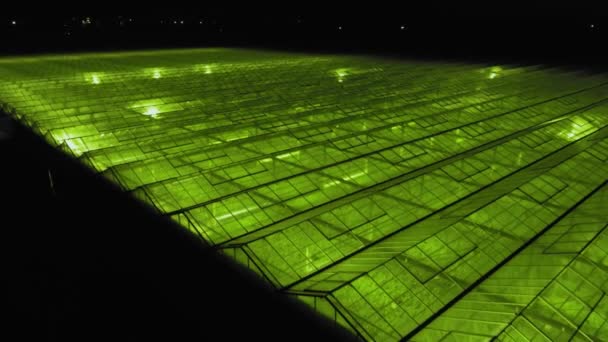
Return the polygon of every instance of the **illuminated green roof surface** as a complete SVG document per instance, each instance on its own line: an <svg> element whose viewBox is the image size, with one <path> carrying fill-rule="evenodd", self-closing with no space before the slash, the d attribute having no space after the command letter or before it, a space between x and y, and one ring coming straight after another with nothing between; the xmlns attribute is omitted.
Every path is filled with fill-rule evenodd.
<svg viewBox="0 0 608 342"><path fill-rule="evenodd" d="M475 341L498 337L500 341L598 340L608 335L608 235L606 228L608 221L608 77L539 66L524 67L386 60L363 57L319 55L315 56L225 49L207 49L0 59L0 100L4 109L58 146L222 251L254 270L278 289L301 300L366 340Z"/></svg>

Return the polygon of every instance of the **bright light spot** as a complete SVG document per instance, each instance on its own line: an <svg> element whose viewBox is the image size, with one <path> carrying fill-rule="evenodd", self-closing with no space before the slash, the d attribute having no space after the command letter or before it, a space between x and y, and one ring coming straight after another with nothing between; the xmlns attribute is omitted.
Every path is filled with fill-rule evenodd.
<svg viewBox="0 0 608 342"><path fill-rule="evenodd" d="M12 21L11 22L12 25L16 25L18 23L14 20Z"/></svg>
<svg viewBox="0 0 608 342"><path fill-rule="evenodd" d="M184 21L182 20L179 22L182 24L184 24Z"/></svg>
<svg viewBox="0 0 608 342"><path fill-rule="evenodd" d="M252 207L253 208L248 208L240 209L214 218L218 221L220 221L229 218L235 217L241 214L245 213L249 213L249 209L257 209Z"/></svg>
<svg viewBox="0 0 608 342"><path fill-rule="evenodd" d="M568 129L563 131L557 134L564 139L569 141L573 141L578 139L587 134L595 130L596 128L592 123L586 120L581 117L575 117L572 121L572 123Z"/></svg>
<svg viewBox="0 0 608 342"><path fill-rule="evenodd" d="M345 181L351 181L364 175L366 175L366 173L364 172L359 172L354 174L348 175L342 178Z"/></svg>
<svg viewBox="0 0 608 342"><path fill-rule="evenodd" d="M305 251L306 261L307 259L306 266L306 271L309 272L313 271L313 268L311 266L311 262L309 249L310 248L306 247Z"/></svg>
<svg viewBox="0 0 608 342"><path fill-rule="evenodd" d="M336 181L333 181L323 184L323 188L326 188L334 186L341 183L339 180L334 180Z"/></svg>
<svg viewBox="0 0 608 342"><path fill-rule="evenodd" d="M349 75L348 69L346 68L342 68L340 69L336 69L335 72L338 82L342 83L343 82L345 77Z"/></svg>
<svg viewBox="0 0 608 342"><path fill-rule="evenodd" d="M340 26L339 25L338 30L342 30L342 26Z"/></svg>
<svg viewBox="0 0 608 342"><path fill-rule="evenodd" d="M593 28L596 26L593 24L591 24L590 27Z"/></svg>
<svg viewBox="0 0 608 342"><path fill-rule="evenodd" d="M201 72L205 74L212 74L217 67L217 65L215 64L196 64L198 65L194 65L194 70L197 72Z"/></svg>
<svg viewBox="0 0 608 342"><path fill-rule="evenodd" d="M400 28L401 30L405 30L405 26L401 26Z"/></svg>
<svg viewBox="0 0 608 342"><path fill-rule="evenodd" d="M158 117L157 116L160 112L158 108L154 106L151 106L147 108L145 112L142 113L145 115L150 116L154 118Z"/></svg>
<svg viewBox="0 0 608 342"><path fill-rule="evenodd" d="M499 76L500 72L504 71L503 70L502 68L498 66L495 66L489 69L490 72L488 76L489 79L493 79Z"/></svg>
<svg viewBox="0 0 608 342"><path fill-rule="evenodd" d="M158 79L161 78L161 73L159 69L155 69L153 72L153 77L154 79Z"/></svg>
<svg viewBox="0 0 608 342"><path fill-rule="evenodd" d="M83 152L80 145L75 142L74 140L70 139L65 139L64 142L72 153L77 156L80 156L82 153Z"/></svg>
<svg viewBox="0 0 608 342"><path fill-rule="evenodd" d="M85 81L88 83L96 85L101 83L101 79L103 75L103 73L87 73L89 74L85 74Z"/></svg>
<svg viewBox="0 0 608 342"><path fill-rule="evenodd" d="M296 157L300 155L300 151L294 151L294 152L282 154L277 156L276 158L281 159L287 158L290 157Z"/></svg>

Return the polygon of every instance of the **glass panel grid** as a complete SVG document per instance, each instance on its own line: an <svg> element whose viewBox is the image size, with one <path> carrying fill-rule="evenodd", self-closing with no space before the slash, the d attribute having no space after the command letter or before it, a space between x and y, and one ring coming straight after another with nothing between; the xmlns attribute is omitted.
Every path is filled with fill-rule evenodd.
<svg viewBox="0 0 608 342"><path fill-rule="evenodd" d="M0 58L0 107L49 141L201 238L249 268L276 287L304 301L321 314L366 340L490 340L596 340L607 334L605 276L606 176L608 172L608 80L603 74L592 75L542 66L481 65L416 61L390 61L367 57L293 54L232 49L197 49L97 54Z"/></svg>

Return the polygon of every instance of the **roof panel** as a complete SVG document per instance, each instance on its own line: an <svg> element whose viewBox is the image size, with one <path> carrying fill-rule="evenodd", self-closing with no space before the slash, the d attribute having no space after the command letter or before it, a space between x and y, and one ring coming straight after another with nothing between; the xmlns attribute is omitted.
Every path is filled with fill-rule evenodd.
<svg viewBox="0 0 608 342"><path fill-rule="evenodd" d="M607 334L606 266L606 176L608 172L608 78L602 74L586 74L542 66L489 65L390 60L367 57L293 54L232 49L195 49L79 55L0 58L0 106L49 141L200 237L205 243L233 257L280 290L299 299L366 340L468 340L598 339Z"/></svg>

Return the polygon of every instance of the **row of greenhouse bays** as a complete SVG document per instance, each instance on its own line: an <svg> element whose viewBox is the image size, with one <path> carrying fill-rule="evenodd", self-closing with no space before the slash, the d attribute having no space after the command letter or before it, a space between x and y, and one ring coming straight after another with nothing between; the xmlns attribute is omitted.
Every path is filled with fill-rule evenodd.
<svg viewBox="0 0 608 342"><path fill-rule="evenodd" d="M160 157L150 162L144 161L137 165L126 164L124 167L119 169L118 178L123 180L123 185L127 188L132 188L144 184L156 182L165 178L171 178L176 176L175 172L181 172L186 173L186 179L188 173L198 172L202 168L216 167L226 163L232 163L240 161L233 159L243 155L248 157L258 152L258 164L260 160L268 160L267 155L270 152L277 154L285 151L284 145L286 140L294 144L300 144L302 140L287 139L284 135L283 137L275 137L272 144L268 144L262 141L257 140L248 144L249 150L238 148L234 146L226 147L222 145L212 146L209 151L202 151L191 157L183 154L177 153L172 154L172 159L163 159L166 157ZM395 141L411 138L411 136L401 138L394 135L395 123L389 128L385 129L385 136L392 134ZM229 148L235 153L226 154L227 159L222 155L217 157L219 149L226 149ZM404 127L402 124L401 131L402 135L406 131L415 131L410 127ZM150 175L156 175L151 179L139 179L147 174ZM365 136L364 139L370 141L383 138L369 137ZM257 143L261 146L260 150L254 150ZM328 136L321 136L320 141L326 140ZM196 161L202 158L207 158L207 160L200 161L197 165ZM268 151L273 147L279 151ZM159 156L167 150L160 151L162 152L157 152ZM233 169L240 169L240 166L234 166ZM288 153L293 157L297 153ZM156 174L149 172L151 170L155 170ZM130 177L132 173L136 173L134 177ZM292 149L292 144L287 146ZM356 150L353 155L357 155ZM369 119L365 122L371 122ZM350 132L346 132L352 134L357 134ZM369 147L365 146L363 147L369 149ZM150 165L149 169L146 164ZM212 155L210 159L208 155ZM216 156L213 155L215 151ZM220 165L217 164L218 160Z"/></svg>
<svg viewBox="0 0 608 342"><path fill-rule="evenodd" d="M411 171L470 150L473 144L453 144L453 137L443 140L433 137L425 144L417 143L418 149L430 151L419 156L404 155L405 162L391 164L381 159L357 158L319 171L306 173L267 185L247 183L249 179L265 179L268 169L258 168L259 172L232 180L219 177L214 180L211 176L194 178L195 182L190 183L191 192L186 186L167 190L166 182L157 184L158 193L144 192L153 201L166 198L173 199L179 194L182 200L191 205L219 198L221 199L189 210L188 214L192 221L199 224L201 232L209 241L218 243L267 226L272 222L277 222L305 210L345 197L353 193L402 176L407 169ZM555 150L577 138L572 131L577 122L586 123L577 130L578 136L597 127L591 123L596 119L586 114L581 114L570 119L556 122L485 151L487 157L475 161L445 166L443 174L446 182L455 182L454 187L461 187L461 181L479 172L481 184L510 170L531 161ZM525 131L531 124L549 121L569 112L564 108L562 112L548 111L549 114L539 115L526 122L526 113L515 120L506 121L514 126L510 131L505 129L504 137L516 131ZM476 141L478 146L500 137L493 136L487 140ZM237 194L230 197L216 192L223 190ZM426 189L432 188L434 182L426 182ZM198 195L202 201L193 201L192 197ZM461 188L458 192L468 193L468 189ZM239 217L247 222L239 223ZM268 234L268 228L261 233ZM502 151L502 156L495 151ZM202 193L201 188L207 192Z"/></svg>
<svg viewBox="0 0 608 342"><path fill-rule="evenodd" d="M442 208L470 195L524 167L568 145L569 141L556 139L552 147L541 153L528 148L517 139L465 158L469 164L484 162L493 166L480 171L472 168L467 177L459 181L447 176L444 169L439 169L414 178L405 180L390 187L358 199L345 197L339 202L342 206L331 205L336 209L325 211L309 219L303 218L290 225L275 224L254 231L243 237L235 239L234 244L245 244L261 262L276 285L280 287L287 286L335 262L351 256L363 247L368 246L388 235L410 225ZM210 240L208 236L224 227L219 224L212 225L221 217L234 227L238 221L214 214L209 207L191 210L201 214L198 223L198 232ZM550 198L563 189L552 186L532 184L529 188L523 188L521 197L536 200ZM245 229L255 224L257 212L248 211L243 217L249 225L237 226L235 230L241 234L246 233ZM590 154L585 154L584 160L602 162ZM232 213L239 211L232 202ZM547 126L546 131L555 130L555 127ZM411 198L417 198L416 204L411 202ZM519 165L511 161L520 159ZM260 212L268 212L266 208L261 208ZM596 129L584 133L592 134ZM549 183L556 183L553 178Z"/></svg>
<svg viewBox="0 0 608 342"><path fill-rule="evenodd" d="M206 53L199 54L193 53L185 58L181 55L163 56L155 53L157 56L102 56L98 54L89 56L69 55L53 57L7 58L0 59L0 73L4 79L14 82L22 82L30 84L37 84L54 81L64 84L78 83L82 82L82 76L96 74L102 76L110 82L128 81L133 78L139 78L149 77L149 73L158 70L164 70L168 75L175 76L193 72L211 74L220 74L238 71L272 70L287 67L305 67L316 62L328 61L326 57L293 56L281 55L270 56L266 55L263 59L257 58L251 59L242 53L234 53L210 55ZM229 56L238 56L231 61ZM356 59L360 64L364 60ZM347 57L339 60L349 60Z"/></svg>
<svg viewBox="0 0 608 342"><path fill-rule="evenodd" d="M217 97L205 92L205 101L200 100L200 93L182 94L189 91L200 91L200 84L196 83L189 87L182 84L178 87L170 83L163 88L164 92L172 93L180 92L174 96L157 96L150 100L150 89L146 87L133 89L113 86L110 94L105 90L100 94L95 93L95 104L91 103L90 96L84 95L80 101L70 88L70 96L65 96L66 90L63 90L55 96L43 95L25 97L22 104L16 99L8 99L14 106L33 118L41 129L49 130L58 142L68 139L76 140L80 138L85 141L74 141L70 143L78 147L75 152L81 153L90 149L109 147L111 151L114 144L121 144L131 139L161 134L171 137L171 133L184 139L197 134L202 129L214 129L225 126L233 126L234 120L226 122L226 116L238 108L247 108L239 116L243 117L255 110L255 104L248 103L248 98L262 98L257 101L261 111L266 111L269 103L276 103L276 96L271 93L268 97L260 96L267 85L258 85L258 89L251 89L251 84L243 81L251 95L230 93L231 101L225 101L217 85L206 85L215 88L214 93L220 93ZM165 132L170 123L161 125L140 113L145 106L157 106L160 113L166 105L165 110L180 111L173 124L179 127L185 127L195 132L188 132L181 129ZM218 126L193 127L187 122L201 120L199 108L203 107L212 113L208 106L212 103L222 103L218 109L214 119L219 120ZM328 92L322 90L312 94L299 90L292 93L303 99L312 97L322 102L318 95ZM116 110L117 102L131 102L136 111L126 114L124 110ZM128 131L125 137L112 137L120 129ZM101 143L107 146L88 146L86 139L82 137L91 137L93 145ZM245 105L241 107L234 100L234 94L238 96ZM144 134L139 135L131 130L139 126ZM204 117L205 121L214 121L212 117ZM369 90L369 81L362 88ZM466 84L467 79L463 79L460 84ZM265 119L270 122L275 115ZM54 105L47 102L58 100ZM281 91L281 96L285 97L285 91ZM395 87L406 85L397 83ZM281 109L275 108L279 115ZM106 106L103 101L110 101ZM103 139L98 138L103 133Z"/></svg>
<svg viewBox="0 0 608 342"><path fill-rule="evenodd" d="M403 230L363 253L356 254L298 284L293 291L301 296L308 291L318 296L322 295L331 306L326 303L318 311L344 324L370 340L397 340L408 334L524 244L548 227L588 195L605 185L608 169L607 158L597 159L598 152L608 157L608 142L604 131L603 140L586 142L582 152L576 147L551 161L553 168L537 168L513 177L510 192L498 195L498 200L476 204L481 208L463 206L469 213L456 218L448 225L440 219L417 230L413 227ZM596 245L585 249L585 258L578 258L577 268L584 272L582 276L569 270L549 286L550 278L535 279L564 267L566 259L575 257L588 244L578 239L591 239L608 224L601 205L604 198L595 199L594 212L586 214L571 212L572 221L562 221L567 227L558 225L540 236L552 242L541 249L543 256L536 259L540 265L523 265L516 259L486 283L491 283L497 278L502 287L493 288L479 287L457 304L455 309L444 314L419 336L420 340L441 338L453 331L489 337L499 334L514 317L513 308L516 304L521 310L531 303L526 312L529 316L520 317L513 324L517 327L530 323L525 321L543 322L562 310L565 314L560 320L561 326L569 327L566 331L545 325L539 328L546 336L577 333L569 321L580 325L600 301L608 274L600 267L607 252L598 248L603 239L595 239ZM266 270L276 270L280 262L255 258L261 255L250 244L242 250L253 256L256 265L267 265ZM594 270L602 270L600 279L591 283L583 279ZM485 190L479 197L495 197L501 186ZM303 267L314 267L315 258L307 258L301 253ZM309 241L315 241L310 227L301 227L301 232L306 233ZM531 277L530 281L513 282L513 278L523 274ZM569 290L571 298L578 290L583 302L564 296ZM587 331L600 328L596 320L587 324ZM505 292L505 286L518 287L521 291ZM305 245L300 236L290 242ZM541 267L550 260L553 269ZM559 188L554 186L556 179L562 180ZM547 194L539 198L533 195L538 192ZM488 307L497 313L488 316ZM568 311L575 303L577 312ZM587 258L598 263L589 265ZM536 299L540 294L545 300ZM529 288L531 282L537 288ZM281 246L277 237L276 246Z"/></svg>
<svg viewBox="0 0 608 342"><path fill-rule="evenodd" d="M608 199L608 188L604 186L498 271L453 306L451 310L442 315L421 332L414 340L439 340L452 331L463 335L474 335L497 336L499 340L509 341L543 339L547 341L566 340L599 340L608 333L607 317L608 301L604 294L608 291L608 273L603 265L608 253L604 244L608 237L606 228L608 223L605 213L605 204Z"/></svg>
<svg viewBox="0 0 608 342"><path fill-rule="evenodd" d="M96 76L98 83L94 83L88 73L80 72L81 79L72 81L68 78L59 78L55 80L40 78L40 72L32 73L32 66L22 67L26 70L18 70L18 63L2 71L14 74L16 79L3 85L4 94L3 99L17 107L29 106L28 114L52 119L61 116L76 116L80 114L87 114L87 108L94 108L95 112L112 111L117 104L150 99L150 92L161 93L172 93L177 96L194 95L193 99L202 94L211 97L223 95L245 97L250 93L257 95L274 94L276 89L264 89L274 85L284 85L280 90L282 94L299 93L291 89L294 85L324 82L336 77L328 77L328 72L345 62L328 60L306 59L298 63L297 69L287 60L284 67L276 63L262 67L259 63L238 67L224 66L232 73L208 80L215 74L208 74L200 78L192 69L176 68L170 78L164 78L160 68L150 77L144 82L136 77L137 72L117 72L112 82L104 83L101 76ZM373 74L358 78L365 80L398 75L400 79L406 80L412 75L419 77L432 69L427 66L406 65L391 72L384 72L380 75ZM378 70L370 64L362 64L361 69ZM29 73L39 78L19 80L19 76L25 77ZM465 67L453 67L445 66L445 71L465 69ZM48 71L49 66L45 63L39 67ZM61 110L75 108L80 110L64 112ZM429 79L431 75L426 75L419 80ZM226 104L235 101L233 96ZM308 75L306 79L302 81L302 75ZM171 103L171 98L167 96L167 103ZM250 91L238 91L245 88ZM336 82L327 82L328 85Z"/></svg>
<svg viewBox="0 0 608 342"><path fill-rule="evenodd" d="M217 113L216 118L220 121L213 125L201 127L197 124L191 125L186 124L189 117L180 111L179 120L185 129L174 129L167 132L167 127L145 121L146 118L134 111L128 116L122 111L106 111L102 105L93 106L85 104L71 108L62 102L55 105L59 112L52 115L47 119L39 118L36 114L36 107L24 107L15 102L14 106L27 110L28 116L36 118L35 122L44 130L50 130L55 139L61 142L69 138L68 142L78 154L93 148L110 147L130 139L149 137L158 138L158 134L169 136L173 134L182 136L190 134L198 134L196 131L230 125L233 121L226 121L226 112ZM181 95L176 97L160 98L153 100L146 100L150 106L170 106L173 110L187 107L197 107L197 101L184 100L180 103L177 98L188 98L188 96ZM40 108L46 115L53 112L51 106L47 105ZM86 122L91 120L97 124L79 125L74 123L80 123L81 118ZM137 101L134 105L139 109L143 108L142 101ZM140 132L134 132L134 127L141 126ZM196 111L195 116L200 120L200 111ZM121 127L125 132L124 136L119 135ZM49 101L48 96L38 101ZM213 118L205 117L206 121L214 121ZM111 100L116 102L116 96L110 96ZM88 114L77 115L81 110ZM272 99L262 99L267 104ZM58 128L64 126L74 126L71 128ZM103 100L96 96L97 103ZM207 110L208 105L211 100L204 104ZM154 109L161 111L163 107ZM74 98L63 96L59 98ZM207 144L206 139L202 144ZM233 102L227 101L228 105Z"/></svg>

